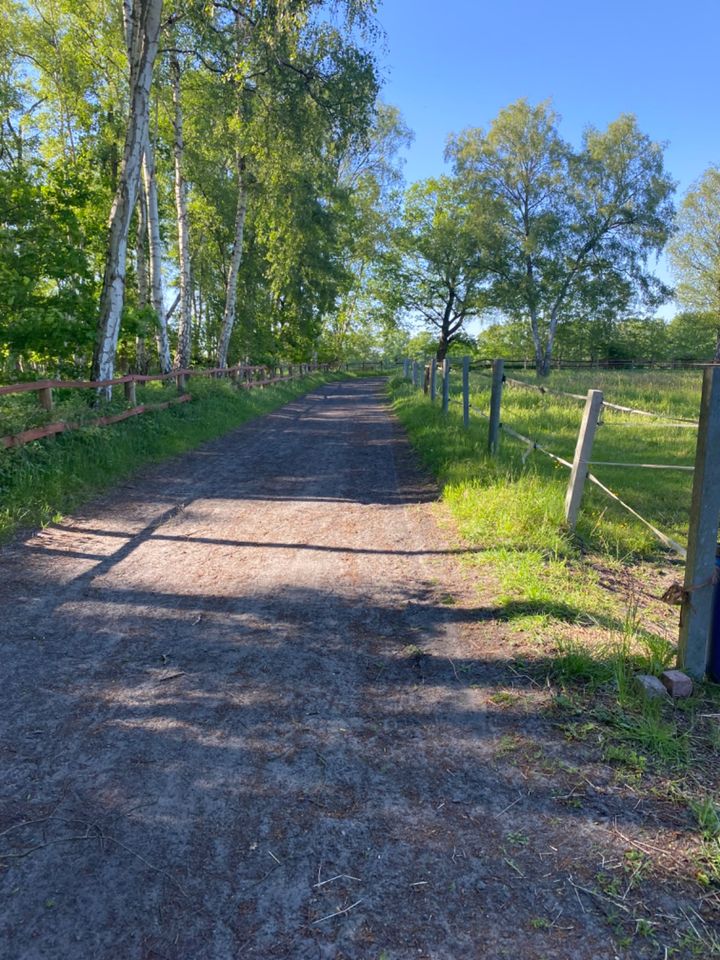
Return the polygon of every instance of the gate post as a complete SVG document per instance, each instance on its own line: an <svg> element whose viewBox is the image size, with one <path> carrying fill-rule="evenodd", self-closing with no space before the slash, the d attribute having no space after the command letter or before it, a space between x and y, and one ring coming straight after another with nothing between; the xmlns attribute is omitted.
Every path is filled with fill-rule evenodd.
<svg viewBox="0 0 720 960"><path fill-rule="evenodd" d="M488 451L493 457L497 454L499 446L500 418L502 393L504 378L504 359L494 359L492 367L492 387L490 407L490 415L488 439Z"/></svg>
<svg viewBox="0 0 720 960"><path fill-rule="evenodd" d="M463 357L462 378L462 389L463 419L464 427L469 427L469 365L470 359L467 355Z"/></svg>
<svg viewBox="0 0 720 960"><path fill-rule="evenodd" d="M710 641L713 613L715 558L720 512L720 367L707 367L704 373L693 487L683 599L681 606L678 666L697 679L702 679L706 673L710 651Z"/></svg>
<svg viewBox="0 0 720 960"><path fill-rule="evenodd" d="M443 413L447 414L449 406L449 393L450 371L450 361L446 358L444 358L442 367L443 373L442 398L442 407Z"/></svg>

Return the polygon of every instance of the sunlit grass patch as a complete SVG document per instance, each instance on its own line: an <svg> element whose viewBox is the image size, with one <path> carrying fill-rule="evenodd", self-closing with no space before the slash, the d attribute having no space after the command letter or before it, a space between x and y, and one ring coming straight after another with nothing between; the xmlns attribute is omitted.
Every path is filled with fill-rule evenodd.
<svg viewBox="0 0 720 960"><path fill-rule="evenodd" d="M447 416L423 394L397 379L392 386L396 409L423 461L440 478L445 502L464 540L473 548L466 561L490 573L493 584L492 611L511 633L524 636L523 669L557 690L556 702L574 710L594 699L603 707L598 721L605 727L607 740L670 764L684 763L690 751L689 729L692 707L677 707L672 715L664 716L665 704L645 704L633 678L636 673L658 674L676 658L676 648L654 618L648 618L639 600L640 582L648 560L664 566L672 559L642 526L588 489L577 533L570 533L563 518L568 471L504 436L499 457L491 459L487 452L487 421L475 415L465 430L456 404ZM583 404L517 389L505 391L502 420L569 459L573 452ZM637 471L645 477L644 506L655 520L681 530L690 496L663 473ZM668 429L645 428L648 460L658 460ZM673 430L673 456L688 459L695 432ZM476 376L471 404L485 410L489 401L489 381ZM635 441L625 432L618 452L599 446L600 456L615 459L630 457ZM628 397L620 393L620 379L615 377L616 399L629 405L652 399L648 385ZM675 396L683 415L692 406L690 377L683 377L684 404ZM629 470L628 490L636 481ZM603 442L610 444L614 435L608 432Z"/></svg>

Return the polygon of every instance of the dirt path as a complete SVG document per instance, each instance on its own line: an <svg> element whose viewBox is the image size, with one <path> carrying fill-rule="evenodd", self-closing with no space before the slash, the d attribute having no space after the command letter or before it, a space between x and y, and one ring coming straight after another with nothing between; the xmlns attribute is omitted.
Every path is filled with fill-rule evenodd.
<svg viewBox="0 0 720 960"><path fill-rule="evenodd" d="M551 782L533 781L531 805L527 776L498 750L517 719L488 720L486 695L495 667L476 652L491 624L475 603L457 601L464 588L461 572L433 519L434 491L417 472L406 443L387 410L380 380L331 385L184 457L148 472L55 527L0 551L0 599L3 603L0 818L1 953L4 959L221 960L228 958L614 958L603 911L582 903L567 879L572 869L561 843L572 834L572 850L594 844L615 812L559 807Z"/></svg>

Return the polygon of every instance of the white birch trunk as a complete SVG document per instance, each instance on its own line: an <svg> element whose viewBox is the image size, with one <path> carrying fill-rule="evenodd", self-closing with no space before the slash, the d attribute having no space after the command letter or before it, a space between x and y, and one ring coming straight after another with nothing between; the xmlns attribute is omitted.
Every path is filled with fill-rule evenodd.
<svg viewBox="0 0 720 960"><path fill-rule="evenodd" d="M175 364L178 369L187 368L190 361L192 306L187 199L187 190L183 172L184 151L183 130L183 119L180 83L180 66L177 57L173 56L171 60L171 66L174 112L175 195L178 235L180 278L180 313L178 329L178 343Z"/></svg>
<svg viewBox="0 0 720 960"><path fill-rule="evenodd" d="M142 171L143 183L147 198L147 216L150 284L152 304L158 319L157 340L159 361L161 372L168 373L172 367L167 326L168 316L165 305L162 265L162 246L158 206L158 196L155 170L154 149L149 138L145 148Z"/></svg>
<svg viewBox="0 0 720 960"><path fill-rule="evenodd" d="M227 283L225 304L221 332L218 349L217 363L218 367L226 367L230 340L234 325L236 312L238 277L243 254L244 230L247 208L247 196L244 175L244 163L241 158L238 162L238 194L236 211L234 244Z"/></svg>
<svg viewBox="0 0 720 960"><path fill-rule="evenodd" d="M110 214L108 244L92 370L92 379L103 380L112 379L124 297L128 240L131 221L137 197L142 157L148 137L150 94L154 62L157 54L163 0L133 0L131 17L132 25L128 32L131 36L130 65L130 102L123 158L117 189ZM110 397L110 388L101 391L106 397Z"/></svg>
<svg viewBox="0 0 720 960"><path fill-rule="evenodd" d="M149 305L149 281L147 251L147 210L146 193L141 179L137 208L136 257L136 269L138 293L138 306L143 309ZM146 339L144 335L136 336L136 370L140 373L147 373L147 356Z"/></svg>

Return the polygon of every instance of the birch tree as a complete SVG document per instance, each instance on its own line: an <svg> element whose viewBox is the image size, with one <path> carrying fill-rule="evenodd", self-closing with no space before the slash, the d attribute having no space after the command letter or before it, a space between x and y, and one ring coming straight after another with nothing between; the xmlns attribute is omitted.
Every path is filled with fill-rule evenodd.
<svg viewBox="0 0 720 960"><path fill-rule="evenodd" d="M692 310L708 314L714 318L716 326L716 344L713 358L720 362L720 168L714 166L707 169L698 182L693 185L682 201L677 220L678 232L671 242L669 250L671 265L678 280L677 297L682 305Z"/></svg>
<svg viewBox="0 0 720 960"><path fill-rule="evenodd" d="M187 186L184 174L184 153L183 116L181 86L181 70L178 55L172 54L170 64L173 101L173 124L174 186L177 222L179 265L180 303L180 316L178 330L178 342L175 362L178 369L188 368L190 361L192 312L192 294L190 260L188 204L187 197Z"/></svg>
<svg viewBox="0 0 720 960"><path fill-rule="evenodd" d="M225 302L217 358L217 366L226 368L228 360L228 351L235 320L239 272L243 254L245 224L247 211L247 193L245 183L245 159L238 156L237 165L237 202L232 253L228 275Z"/></svg>
<svg viewBox="0 0 720 960"><path fill-rule="evenodd" d="M147 207L148 252L149 278L152 304L156 315L157 331L156 337L160 370L164 373L170 372L172 365L168 334L168 320L172 311L166 311L162 263L163 251L161 236L154 145L149 135L143 153L142 170L142 181Z"/></svg>
<svg viewBox="0 0 720 960"><path fill-rule="evenodd" d="M652 273L648 265L650 256L659 254L670 235L673 213L671 198L675 185L664 169L663 148L640 131L633 116L623 115L602 131L588 127L577 152L561 138L558 129L559 119L548 102L533 106L521 99L500 112L487 131L473 128L451 139L448 154L475 202L489 213L481 251L487 267L493 276L491 304L513 318L525 317L532 334L538 375L549 373L557 327L569 313L576 316L596 310L607 292L617 309L646 306L654 308L671 293Z"/></svg>
<svg viewBox="0 0 720 960"><path fill-rule="evenodd" d="M129 231L137 197L143 155L148 139L150 96L153 70L158 48L162 9L162 0L133 0L130 12L129 107L124 150L117 188L110 215L107 252L91 376L98 381L112 379L124 297ZM110 396L110 387L103 391L106 396Z"/></svg>

